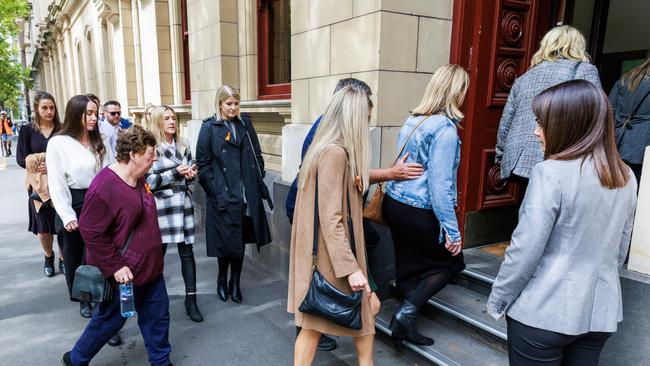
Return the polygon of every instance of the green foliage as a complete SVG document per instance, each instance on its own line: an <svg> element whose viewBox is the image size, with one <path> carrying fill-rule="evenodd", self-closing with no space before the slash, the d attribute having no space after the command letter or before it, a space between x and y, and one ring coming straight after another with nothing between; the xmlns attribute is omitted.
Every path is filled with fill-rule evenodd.
<svg viewBox="0 0 650 366"><path fill-rule="evenodd" d="M17 44L20 27L19 20L28 18L30 14L30 9L26 0L0 0L0 106L7 104L17 105L16 100L22 93L21 84L29 82L28 71L23 68L21 64Z"/></svg>

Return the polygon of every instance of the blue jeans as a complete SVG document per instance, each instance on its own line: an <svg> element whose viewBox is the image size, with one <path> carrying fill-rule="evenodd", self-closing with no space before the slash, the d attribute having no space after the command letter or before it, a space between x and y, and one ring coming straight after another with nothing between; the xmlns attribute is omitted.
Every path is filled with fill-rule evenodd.
<svg viewBox="0 0 650 366"><path fill-rule="evenodd" d="M169 301L163 276L161 274L158 278L147 284L140 286L134 286L134 302L137 313L139 327L142 334L151 365L158 366L168 366L170 362L169 356L171 352L171 346L168 341L170 317L169 312ZM101 303L99 310L93 317L72 350L70 356L73 365L88 365L91 360L114 334L118 333L127 319L121 316L119 294L116 290L111 301Z"/></svg>

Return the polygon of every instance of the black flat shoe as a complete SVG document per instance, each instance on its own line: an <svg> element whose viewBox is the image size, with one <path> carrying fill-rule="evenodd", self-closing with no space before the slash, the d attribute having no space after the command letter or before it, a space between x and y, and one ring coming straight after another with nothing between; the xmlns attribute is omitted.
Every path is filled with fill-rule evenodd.
<svg viewBox="0 0 650 366"><path fill-rule="evenodd" d="M91 318L92 316L92 307L90 303L88 302L80 302L80 315L84 318Z"/></svg>
<svg viewBox="0 0 650 366"><path fill-rule="evenodd" d="M70 358L70 351L69 351L65 353L62 358L61 363L64 366L73 366L73 365Z"/></svg>
<svg viewBox="0 0 650 366"><path fill-rule="evenodd" d="M332 338L324 334L322 334L320 339L319 342L317 349L321 351L331 351L337 348L337 341Z"/></svg>
<svg viewBox="0 0 650 366"><path fill-rule="evenodd" d="M44 267L44 274L48 277L52 277L55 275L54 266L54 255L50 257L45 256Z"/></svg>
<svg viewBox="0 0 650 366"><path fill-rule="evenodd" d="M60 272L65 275L65 267L64 263L62 259L59 259L58 263L58 267Z"/></svg>
<svg viewBox="0 0 650 366"><path fill-rule="evenodd" d="M122 344L121 336L120 335L118 331L117 333L110 338L107 343L109 346L116 347Z"/></svg>

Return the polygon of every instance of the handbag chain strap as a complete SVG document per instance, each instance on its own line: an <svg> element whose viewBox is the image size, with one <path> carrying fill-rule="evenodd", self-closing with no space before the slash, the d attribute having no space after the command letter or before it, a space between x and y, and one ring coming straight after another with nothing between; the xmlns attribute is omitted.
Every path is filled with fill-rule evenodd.
<svg viewBox="0 0 650 366"><path fill-rule="evenodd" d="M314 216L313 240L312 263L312 267L315 271L316 267L316 263L318 252L318 232L319 228L318 191L318 173L315 176L315 193ZM349 241L352 252L356 259L356 246L354 233L354 229L351 216L351 210L349 193L349 189L345 189L347 201L348 215L347 219L350 239Z"/></svg>

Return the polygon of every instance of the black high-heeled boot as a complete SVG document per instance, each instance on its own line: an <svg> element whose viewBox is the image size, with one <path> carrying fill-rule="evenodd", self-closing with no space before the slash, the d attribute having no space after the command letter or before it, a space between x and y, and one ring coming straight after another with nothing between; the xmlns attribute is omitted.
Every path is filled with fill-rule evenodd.
<svg viewBox="0 0 650 366"><path fill-rule="evenodd" d="M217 288L217 292L220 299L225 302L228 298L227 277L229 263L228 259L223 257L219 257L218 260L219 267L218 269Z"/></svg>
<svg viewBox="0 0 650 366"><path fill-rule="evenodd" d="M55 275L54 266L54 252L51 257L49 257L45 256L44 265L44 270L43 268L44 274L48 277L52 277Z"/></svg>
<svg viewBox="0 0 650 366"><path fill-rule="evenodd" d="M242 295L240 285L240 280L244 257L241 258L231 258L231 277L229 283L229 293L233 301L239 304L242 302Z"/></svg>
<svg viewBox="0 0 650 366"><path fill-rule="evenodd" d="M58 263L58 267L60 272L64 275L65 275L65 267L63 259L59 258Z"/></svg>
<svg viewBox="0 0 650 366"><path fill-rule="evenodd" d="M186 312L192 321L197 322L203 322L203 317L198 307L196 300L196 294L186 294L185 300L185 304Z"/></svg>
<svg viewBox="0 0 650 366"><path fill-rule="evenodd" d="M403 340L415 345L426 346L434 345L434 340L421 334L417 329L417 320L418 308L407 300L404 300L404 302L394 315L390 323L391 335L397 348L401 348Z"/></svg>

